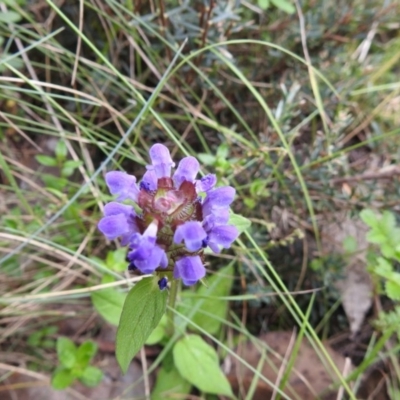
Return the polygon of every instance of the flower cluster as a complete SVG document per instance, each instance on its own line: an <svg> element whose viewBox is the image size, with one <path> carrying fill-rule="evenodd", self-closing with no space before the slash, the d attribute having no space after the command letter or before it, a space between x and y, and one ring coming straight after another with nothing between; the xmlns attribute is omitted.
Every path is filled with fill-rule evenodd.
<svg viewBox="0 0 400 400"><path fill-rule="evenodd" d="M121 244L129 248L127 258L130 270L136 269L146 274L150 274L157 270L161 272L160 288L165 287L168 273L176 279L181 279L185 285L192 285L205 276L204 257L203 251L208 245L214 253L219 253L222 248L229 248L238 235L236 227L228 225L229 207L235 195L235 189L229 186L215 188L216 180L215 175L210 174L196 180L200 165L195 157L183 157L171 178L171 171L175 164L172 160L168 149L163 144L155 144L150 149L151 165L147 165L147 171L138 185L134 176L118 171L111 171L106 174L106 182L111 193L117 196L116 200L105 205L104 214L98 225L99 230L110 240L121 237ZM126 204L126 200L131 201L134 205Z"/></svg>

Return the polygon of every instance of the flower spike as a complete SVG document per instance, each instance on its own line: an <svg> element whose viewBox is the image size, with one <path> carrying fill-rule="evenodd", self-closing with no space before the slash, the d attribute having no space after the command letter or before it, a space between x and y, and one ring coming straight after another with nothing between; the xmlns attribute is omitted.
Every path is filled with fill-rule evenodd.
<svg viewBox="0 0 400 400"><path fill-rule="evenodd" d="M215 175L210 174L196 180L200 167L198 160L191 156L182 158L174 172L175 164L172 159L168 148L161 144L154 144L149 151L151 162L138 186L136 177L120 171L111 171L106 174L106 182L111 194L116 195L116 200L105 205L104 216L98 223L98 228L110 241L121 237L121 244L128 247L127 261L129 270L149 274L157 273L160 290L167 288L168 278L181 279L186 286L195 284L207 274L204 265L204 248L209 247L214 253L219 253L222 248L229 248L238 235L237 228L229 224L229 207L235 195L235 189L229 186L215 188L217 180ZM132 205L121 203L126 200L136 203L135 209Z"/></svg>

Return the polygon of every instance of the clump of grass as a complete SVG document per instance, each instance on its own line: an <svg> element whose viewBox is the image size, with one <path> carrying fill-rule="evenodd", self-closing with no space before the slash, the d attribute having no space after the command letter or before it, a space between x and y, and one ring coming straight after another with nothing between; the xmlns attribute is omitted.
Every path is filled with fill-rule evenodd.
<svg viewBox="0 0 400 400"><path fill-rule="evenodd" d="M91 291L107 288L103 275L111 275L123 292L132 284L125 273L100 262L118 244L105 243L95 228L105 201L109 200L104 191L103 172L112 166L139 175L144 168L146 151L154 142L164 142L173 153L198 155L203 162L203 173L216 171L220 181L236 186L237 194L234 210L253 221L229 257L235 264L237 276L231 305L242 317L242 322L258 333L273 314L275 328L287 328L293 322L324 353L316 328L324 313L343 321L343 314L331 311L339 304L331 287L309 296L292 296L291 291L321 289L327 282L324 273L308 269L309 261L321 253L320 228L338 209L354 213L365 207L391 208L397 204L398 180L386 181L363 174L373 158L383 166L398 164L399 132L396 119L398 104L396 16L397 3L382 6L377 2L356 1L351 5L303 4L301 18L273 8L265 15L259 7L245 2L236 8L228 3L210 2L211 6L161 2L83 2L60 7L50 0L45 4L16 2L2 8L13 20L0 19L3 54L0 60L0 140L1 227L0 234L1 335L2 351L9 353L10 366L20 363L15 354L24 352L25 361L49 357L56 368L55 348L25 343L30 336L69 317L72 312L92 316ZM378 359L379 341L372 349L358 374ZM293 257L282 264L282 252L295 251L298 243L302 249L301 260ZM209 335L204 329L202 333L226 352L224 336ZM272 296L266 300L247 303L248 296L260 291ZM225 319L225 332L244 332L241 326ZM351 399L355 396L339 370L335 373ZM216 270L227 264L223 257L215 257L209 269ZM323 320L325 336L333 334L334 320ZM245 318L249 306L266 319ZM324 310L307 309L315 295ZM74 310L55 310L50 304L62 305L69 302ZM154 370L168 351L163 352L149 370ZM331 271L343 272L335 260ZM275 255L271 264L268 254Z"/></svg>

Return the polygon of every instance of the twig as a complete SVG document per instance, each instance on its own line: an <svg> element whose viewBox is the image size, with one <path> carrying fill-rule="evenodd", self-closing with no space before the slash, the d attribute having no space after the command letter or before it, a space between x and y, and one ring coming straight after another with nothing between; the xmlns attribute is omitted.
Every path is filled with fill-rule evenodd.
<svg viewBox="0 0 400 400"><path fill-rule="evenodd" d="M333 184L338 184L348 182L352 182L368 180L385 179L390 179L397 175L400 175L400 167L396 166L392 166L382 171L374 173L368 173L347 177L334 178L329 181Z"/></svg>

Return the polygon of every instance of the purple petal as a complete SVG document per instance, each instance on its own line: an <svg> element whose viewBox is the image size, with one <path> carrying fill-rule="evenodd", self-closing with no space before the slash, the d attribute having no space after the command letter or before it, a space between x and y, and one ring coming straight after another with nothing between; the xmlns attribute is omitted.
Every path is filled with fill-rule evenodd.
<svg viewBox="0 0 400 400"><path fill-rule="evenodd" d="M106 204L104 208L104 214L106 217L109 216L121 214L125 214L127 216L134 216L136 215L132 206L127 205L116 202L111 202L107 204Z"/></svg>
<svg viewBox="0 0 400 400"><path fill-rule="evenodd" d="M178 226L175 232L174 237L174 243L180 243L184 240L185 245L188 250L193 252L198 250L202 247L203 241L207 236L207 235L202 226L200 222L196 221L190 221Z"/></svg>
<svg viewBox="0 0 400 400"><path fill-rule="evenodd" d="M175 263L174 274L174 278L178 279L181 278L184 284L188 286L195 284L199 280L204 277L206 272L203 264L199 256L188 256L180 259Z"/></svg>
<svg viewBox="0 0 400 400"><path fill-rule="evenodd" d="M207 244L215 253L220 253L219 246L225 248L229 248L233 242L239 235L239 233L236 227L231 225L225 225L221 226L217 226L213 228L210 232L208 236Z"/></svg>
<svg viewBox="0 0 400 400"><path fill-rule="evenodd" d="M221 225L225 225L228 223L229 219L229 210L227 209L217 209L213 214L213 212L204 217L203 222L203 228L204 228L206 232L208 232L213 228L216 226Z"/></svg>
<svg viewBox="0 0 400 400"><path fill-rule="evenodd" d="M157 189L157 177L154 171L155 170L147 170L143 176L141 183L141 187L148 191L152 191Z"/></svg>
<svg viewBox="0 0 400 400"><path fill-rule="evenodd" d="M203 204L203 215L208 215L213 209L224 208L229 207L233 200L235 195L235 188L228 186L224 187L220 187L208 192L205 200Z"/></svg>
<svg viewBox="0 0 400 400"><path fill-rule="evenodd" d="M126 199L130 199L136 202L138 198L139 189L136 183L136 179L135 177L124 172L118 171L112 171L107 173L105 177L107 185L112 195L118 195L117 201L122 201Z"/></svg>
<svg viewBox="0 0 400 400"><path fill-rule="evenodd" d="M116 239L117 237L128 234L131 230L131 226L128 221L126 215L122 214L107 216L101 219L98 224L98 229L110 240Z"/></svg>
<svg viewBox="0 0 400 400"><path fill-rule="evenodd" d="M182 159L179 164L173 176L174 183L176 188L179 189L180 185L185 181L193 182L196 176L199 171L199 167L200 167L199 163L195 157L190 156Z"/></svg>
<svg viewBox="0 0 400 400"><path fill-rule="evenodd" d="M171 158L168 148L161 144L155 144L150 148L149 152L152 163L152 166L148 166L148 169L154 170L155 174L158 179L165 177L170 177L171 169L175 164Z"/></svg>
<svg viewBox="0 0 400 400"><path fill-rule="evenodd" d="M152 222L146 229L143 235L137 234L133 235L130 242L130 247L132 250L128 255L128 259L131 261L138 260L143 261L150 257L156 245L157 225L155 222Z"/></svg>
<svg viewBox="0 0 400 400"><path fill-rule="evenodd" d="M134 265L143 273L147 274L152 273L162 264L166 257L165 252L164 250L157 246L154 246L151 252L147 258L143 260L134 259Z"/></svg>
<svg viewBox="0 0 400 400"><path fill-rule="evenodd" d="M198 180L195 182L197 192L206 192L214 188L215 185L217 181L216 175L212 174L209 174Z"/></svg>

